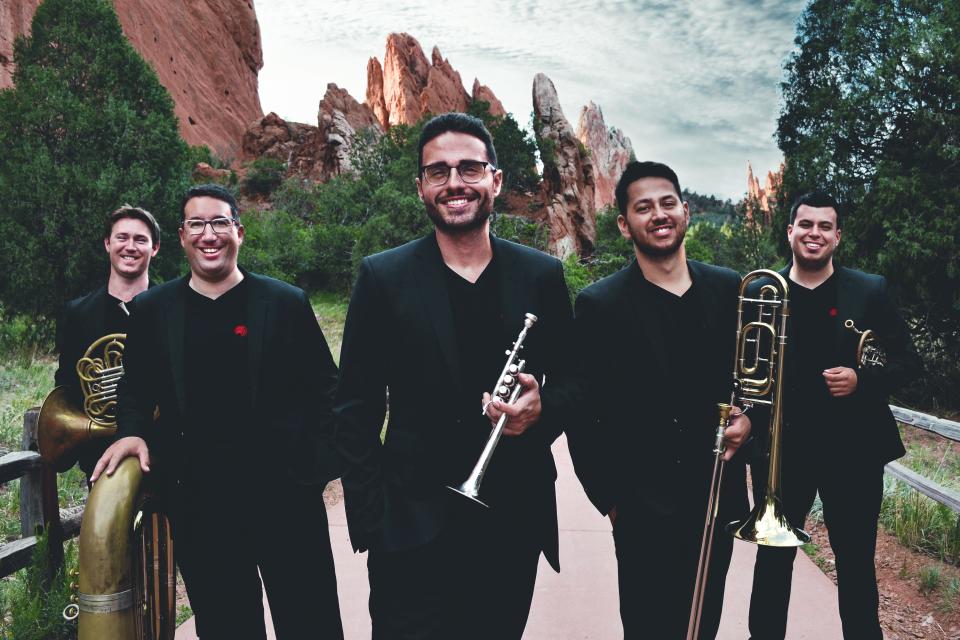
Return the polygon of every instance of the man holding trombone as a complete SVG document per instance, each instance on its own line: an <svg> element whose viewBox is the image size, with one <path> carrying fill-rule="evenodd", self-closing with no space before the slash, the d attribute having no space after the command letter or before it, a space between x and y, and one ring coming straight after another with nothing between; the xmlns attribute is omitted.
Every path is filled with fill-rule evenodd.
<svg viewBox="0 0 960 640"><path fill-rule="evenodd" d="M835 265L833 257L841 239L842 221L841 208L833 197L820 191L801 195L791 208L787 233L793 260L779 274L788 281L791 304L784 390L784 422L780 482L784 513L792 526L801 528L818 492L822 499L824 518L836 560L840 614L845 639L879 640L883 637L878 618L878 597L874 561L878 518L882 501L884 464L905 454L886 396L916 375L920 366L906 326L888 294L885 278ZM753 640L782 640L785 636L795 547L781 548L758 546L748 626ZM767 471L767 460L751 465L756 502L763 502Z"/></svg>
<svg viewBox="0 0 960 640"><path fill-rule="evenodd" d="M426 122L419 141L418 193L435 231L403 246L363 259L351 298L342 343L340 378L335 406L338 422L337 446L347 463L343 483L349 530L355 551L369 551L370 608L374 639L520 640L527 620L541 551L555 569L559 568L554 464L550 447L561 431L567 365L563 356L572 328L572 313L560 261L543 253L491 236L489 218L502 181L493 142L482 121L464 114L448 113ZM495 378L528 318L526 313L536 317L519 353L529 371L510 377L523 390L514 403L488 400ZM469 476L491 435L491 424L507 413L505 433L489 462L478 497L488 508L450 490ZM389 400L389 420L384 433L383 422Z"/></svg>
<svg viewBox="0 0 960 640"><path fill-rule="evenodd" d="M576 341L587 416L567 431L576 471L591 501L612 522L618 565L621 616L625 638L652 638L675 640L684 637L689 623L711 482L718 417L717 403L730 401L740 278L735 272L686 259L683 240L689 221L688 204L682 200L678 177L668 166L654 162L630 162L616 187L619 231L633 244L636 259L624 269L584 289L576 300ZM732 538L721 525L748 512L744 465L737 458L727 466L719 497L719 525L714 531L698 638L714 638L719 624L725 580L732 549ZM751 431L750 420L735 408L725 434L724 460L730 460Z"/></svg>

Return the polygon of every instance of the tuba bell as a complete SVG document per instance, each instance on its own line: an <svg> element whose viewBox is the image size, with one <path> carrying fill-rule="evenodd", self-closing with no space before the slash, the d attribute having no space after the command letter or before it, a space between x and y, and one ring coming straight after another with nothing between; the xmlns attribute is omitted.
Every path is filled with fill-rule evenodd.
<svg viewBox="0 0 960 640"><path fill-rule="evenodd" d="M44 401L38 419L37 434L38 448L42 458L59 472L65 472L76 462L81 445L92 440L111 437L116 433L116 423L117 385L123 374L122 359L126 334L115 333L102 336L91 344L75 366L83 399L82 407L76 407L71 401L70 387L62 386L55 388Z"/></svg>

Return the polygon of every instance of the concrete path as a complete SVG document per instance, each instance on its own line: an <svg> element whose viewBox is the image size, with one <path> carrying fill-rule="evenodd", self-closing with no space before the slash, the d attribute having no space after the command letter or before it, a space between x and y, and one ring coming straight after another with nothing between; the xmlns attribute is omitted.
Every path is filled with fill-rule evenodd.
<svg viewBox="0 0 960 640"><path fill-rule="evenodd" d="M574 473L564 438L560 438L553 447L558 469L557 492L559 509L561 574L556 574L542 558L525 640L614 640L622 637L617 590L616 563L609 522L598 514L584 494ZM789 640L830 640L842 638L835 585L801 552L795 565L788 631ZM367 607L368 588L365 557L351 552L342 502L329 511L330 533L336 562L340 601L346 640L365 640L370 638L370 622ZM717 640L746 640L749 598L755 546L737 541L728 577L724 611ZM175 640L196 640L192 619L178 629Z"/></svg>

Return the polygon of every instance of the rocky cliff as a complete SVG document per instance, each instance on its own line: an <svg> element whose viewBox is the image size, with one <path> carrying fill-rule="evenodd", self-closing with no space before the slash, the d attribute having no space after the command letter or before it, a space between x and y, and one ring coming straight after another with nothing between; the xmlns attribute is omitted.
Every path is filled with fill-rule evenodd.
<svg viewBox="0 0 960 640"><path fill-rule="evenodd" d="M763 187L760 186L759 179L754 175L751 163L747 161L747 188L746 215L749 219L760 218L766 224L771 223L773 210L776 202L777 193L782 183L783 167L782 163L776 172L768 171Z"/></svg>
<svg viewBox="0 0 960 640"><path fill-rule="evenodd" d="M429 62L418 41L411 35L404 33L393 33L388 36L383 64L375 57L369 60L367 70L368 81L366 95L366 104L376 116L384 129L397 124L413 124L429 113L436 114L452 111L465 111L471 99L485 100L490 104L490 112L495 115L506 115L502 104L489 88L474 80L472 94L467 93L460 76L447 59L443 58L438 48L434 46Z"/></svg>
<svg viewBox="0 0 960 640"><path fill-rule="evenodd" d="M543 201L550 230L549 251L562 259L572 254L585 255L592 251L596 235L595 191L594 170L589 151L578 139L562 111L556 90L551 80L545 74L537 73L533 83L534 127L541 153L543 172L540 195Z"/></svg>
<svg viewBox="0 0 960 640"><path fill-rule="evenodd" d="M114 4L125 34L137 51L150 63L173 98L182 136L189 144L205 144L223 158L235 158L239 153L244 132L249 124L263 116L258 94L257 75L263 63L259 27L252 2L231 0L195 0L191 2L156 3L145 0L115 0ZM10 86L12 69L12 38L28 31L31 18L40 1L36 0L0 0L0 88Z"/></svg>
<svg viewBox="0 0 960 640"><path fill-rule="evenodd" d="M600 107L591 101L581 109L577 130L577 138L591 153L595 186L594 206L598 211L604 207L615 203L615 187L622 173L634 155L631 142L620 129L606 126Z"/></svg>

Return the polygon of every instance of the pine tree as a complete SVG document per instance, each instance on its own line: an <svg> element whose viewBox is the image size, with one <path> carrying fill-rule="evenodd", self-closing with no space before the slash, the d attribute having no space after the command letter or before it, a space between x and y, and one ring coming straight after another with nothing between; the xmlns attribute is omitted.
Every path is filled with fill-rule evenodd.
<svg viewBox="0 0 960 640"><path fill-rule="evenodd" d="M46 0L36 9L30 36L16 40L14 87L0 92L0 281L0 299L7 312L52 318L65 301L103 284L108 264L101 240L105 214L125 203L144 207L158 217L165 246L151 266L151 277L155 280L175 274L181 261L175 242L179 199L189 181L189 149L179 136L171 98L152 69L125 39L112 4L106 0Z"/></svg>

